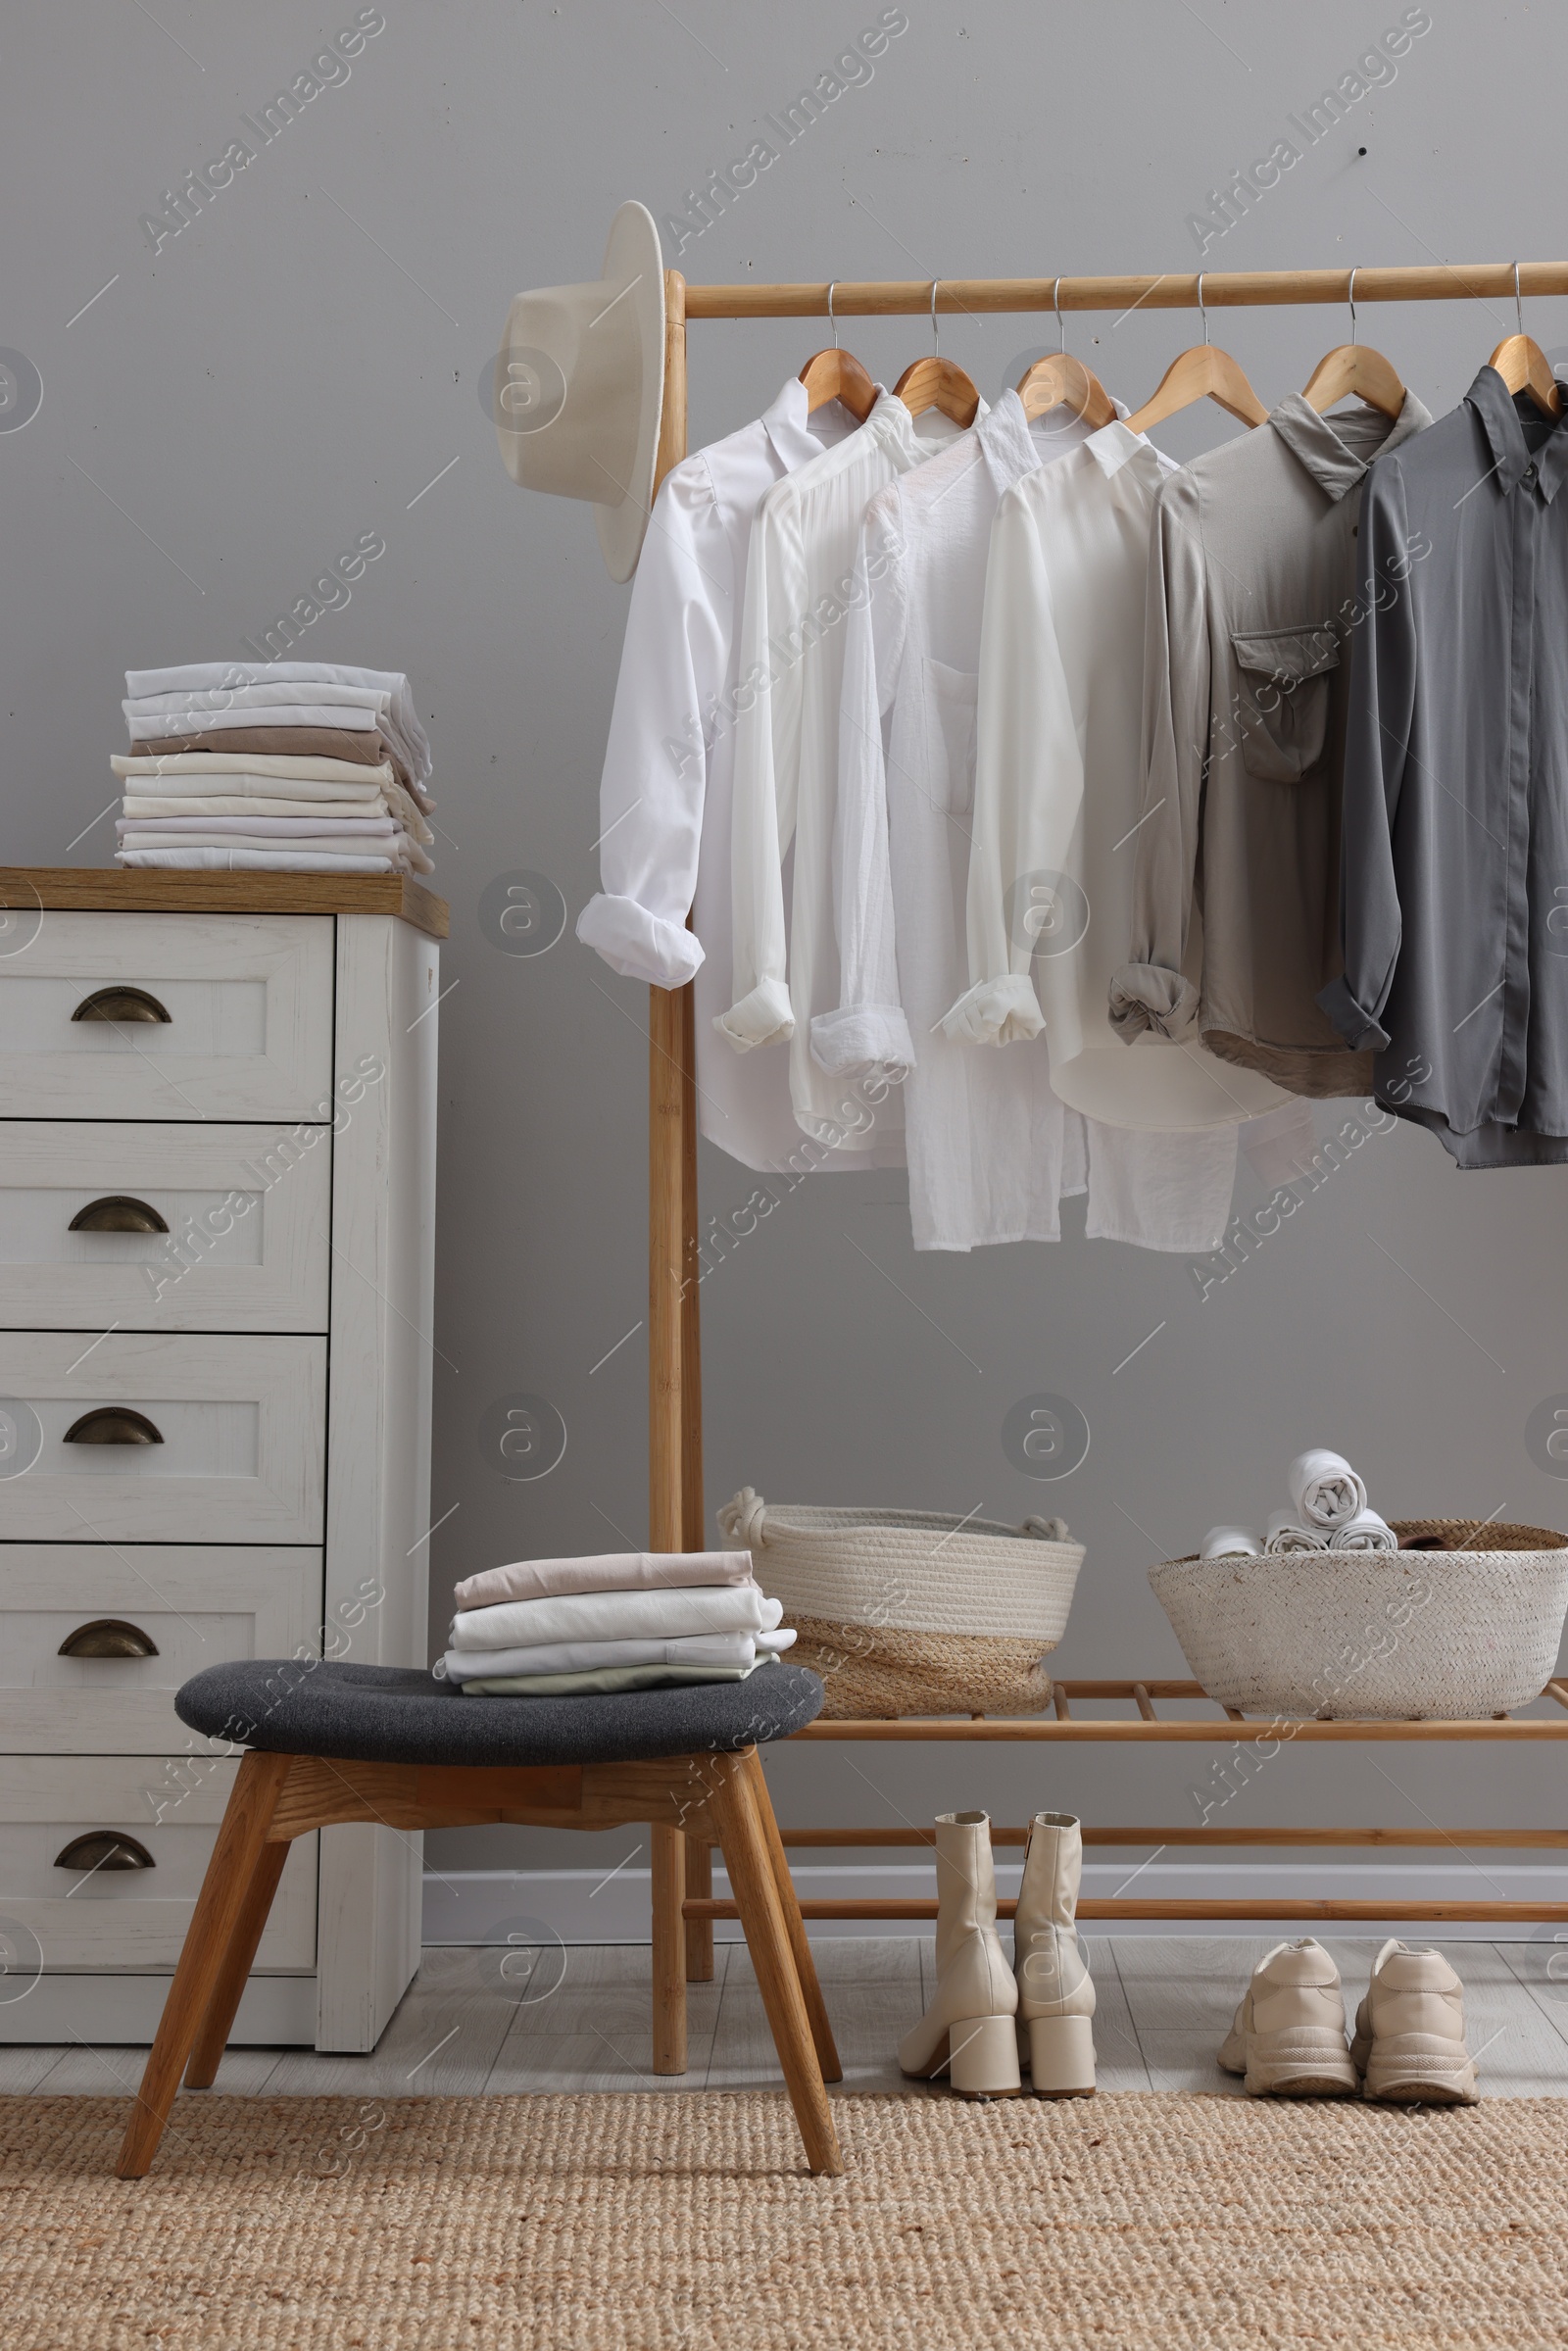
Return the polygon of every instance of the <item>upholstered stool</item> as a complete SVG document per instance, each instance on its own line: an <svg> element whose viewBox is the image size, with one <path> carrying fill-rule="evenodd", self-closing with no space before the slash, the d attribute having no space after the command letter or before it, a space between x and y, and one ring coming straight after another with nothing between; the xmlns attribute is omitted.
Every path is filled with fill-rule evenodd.
<svg viewBox="0 0 1568 2351"><path fill-rule="evenodd" d="M245 1748L116 2167L122 2178L142 2177L151 2166L178 2086L209 2087L216 2075L293 1837L339 1822L374 1822L408 1832L490 1822L594 1830L639 1822L721 1848L810 2171L834 2175L843 2170L824 2083L842 2073L756 1746L809 1723L823 1704L822 1683L807 1669L772 1663L745 1681L573 1698L471 1697L416 1670L303 1660L220 1664L185 1683L174 1700L180 1719L197 1732Z"/></svg>

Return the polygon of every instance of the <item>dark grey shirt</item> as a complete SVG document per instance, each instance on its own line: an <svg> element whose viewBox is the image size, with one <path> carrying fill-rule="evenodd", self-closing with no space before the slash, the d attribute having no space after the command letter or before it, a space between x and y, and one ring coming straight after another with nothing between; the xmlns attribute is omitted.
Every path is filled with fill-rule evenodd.
<svg viewBox="0 0 1568 2351"><path fill-rule="evenodd" d="M1371 468L1361 505L1362 622L1354 628L1344 789L1342 893L1345 970L1318 999L1350 1048L1375 1050L1374 1091L1389 1107L1435 1130L1462 1168L1568 1161L1568 415L1552 423L1485 366L1456 410Z"/></svg>

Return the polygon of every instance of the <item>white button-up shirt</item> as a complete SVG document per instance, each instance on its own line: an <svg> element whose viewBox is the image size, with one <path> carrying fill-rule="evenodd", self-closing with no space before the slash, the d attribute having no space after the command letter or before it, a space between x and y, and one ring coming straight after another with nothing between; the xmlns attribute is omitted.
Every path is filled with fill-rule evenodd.
<svg viewBox="0 0 1568 2351"><path fill-rule="evenodd" d="M958 429L937 410L914 420L899 398L879 389L876 406L858 431L767 493L758 514L748 554L732 823L733 1002L716 1025L741 1053L789 1039L790 1085L797 1118L805 1133L849 1151L876 1144L903 1116L896 1088L871 1125L845 1135L845 1084L814 1061L809 1051L811 1015L835 1008L840 993L832 899L833 832L838 781L839 707L850 611L866 586L854 579L854 561L864 509L877 491L957 437ZM792 924L786 941L782 863L793 839Z"/></svg>
<svg viewBox="0 0 1568 2351"><path fill-rule="evenodd" d="M670 989L696 977L698 1113L703 1134L749 1167L782 1171L801 1151L784 1055L737 1055L714 1035L712 1022L730 1004L731 821L743 596L752 524L765 492L857 429L851 414L831 402L808 419L807 390L792 377L760 418L681 462L660 489L633 586L601 788L601 891L583 907L576 934L622 975ZM874 1133L871 1151L852 1159L835 1152L826 1166L880 1164L902 1159L902 1139Z"/></svg>
<svg viewBox="0 0 1568 2351"><path fill-rule="evenodd" d="M905 1102L913 1246L924 1250L1059 1237L1059 1198L1088 1188L1088 1232L1152 1247L1196 1250L1214 1245L1227 1216L1236 1155L1234 1134L1145 1139L1067 1111L1054 1089L1044 1037L998 1054L943 1033L939 1022L966 982L965 908L975 776L975 720L987 558L997 506L1013 483L1082 446L1089 428L1062 407L1029 424L1012 391L958 443L883 490L866 511L856 568L869 590L851 610L840 719L839 798L834 855L835 906L842 976L840 1006L812 1020L812 1052L823 1067L844 1073L868 1061L908 1064Z"/></svg>
<svg viewBox="0 0 1568 2351"><path fill-rule="evenodd" d="M1176 464L1118 420L1104 426L1059 462L1030 473L1002 499L992 530L981 647L973 838L967 888L968 989L946 1018L948 1034L993 1045L1046 1034L1054 1086L1066 1103L1114 1126L1168 1132L1215 1130L1276 1107L1285 1099L1269 1080L1147 1032L1130 1051L1110 1029L1109 980L1128 955L1142 785L1142 709L1148 559L1154 496Z"/></svg>

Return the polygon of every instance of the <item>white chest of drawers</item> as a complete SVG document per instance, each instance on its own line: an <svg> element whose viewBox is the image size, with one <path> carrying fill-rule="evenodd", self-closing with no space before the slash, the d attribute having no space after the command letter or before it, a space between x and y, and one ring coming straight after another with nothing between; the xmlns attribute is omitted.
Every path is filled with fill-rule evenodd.
<svg viewBox="0 0 1568 2351"><path fill-rule="evenodd" d="M191 1673L234 1657L322 1655L370 1664L425 1663L433 1271L439 899L389 878L0 872L0 2041L150 2040L236 1764L226 1750L184 1730L172 1694ZM419 1840L383 1828L342 1827L298 1840L233 2037L350 2051L373 2047L419 1960Z"/></svg>

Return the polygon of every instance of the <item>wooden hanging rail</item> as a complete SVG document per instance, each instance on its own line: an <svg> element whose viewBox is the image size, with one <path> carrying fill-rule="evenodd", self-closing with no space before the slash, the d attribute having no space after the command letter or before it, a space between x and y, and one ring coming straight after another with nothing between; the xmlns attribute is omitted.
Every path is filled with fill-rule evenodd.
<svg viewBox="0 0 1568 2351"><path fill-rule="evenodd" d="M680 991L651 990L649 1212L649 1543L656 1551L702 1547L707 1536L703 1488L694 1010L691 985ZM1195 1694L1195 1686L1151 1683L1057 1685L1056 1719L817 1723L799 1736L808 1739L957 1740L1267 1740L1279 1728L1236 1718L1175 1721L1156 1713L1155 1699ZM962 316L1199 309L1199 273L1099 276L835 282L833 317ZM671 1825L651 1828L655 2073L679 2074L686 2064L686 1982L713 1976L712 1920L734 1912L710 1897L710 1847ZM674 269L666 270L664 382L655 487L687 453L687 328L689 320L827 318L829 282L691 285ZM1568 262L1509 262L1355 269L1355 303L1513 299L1568 295ZM1114 1915L1176 1918L1261 1917L1568 1918L1556 1906L1408 1905L1402 1908L1258 1904L1124 1904ZM1346 304L1351 280L1348 269L1201 273L1203 309ZM1304 1741L1388 1739L1539 1741L1568 1735L1568 1720L1534 1719L1452 1724L1302 1723L1288 1734ZM1137 1721L1074 1716L1070 1699L1121 1695L1137 1706ZM804 1905L808 1916L925 1916L925 1911L818 1903ZM1568 1711L1568 1683L1553 1682L1546 1693ZM1190 1841L1230 1841L1208 1830ZM1112 1915L1086 1902L1083 1915Z"/></svg>
<svg viewBox="0 0 1568 2351"><path fill-rule="evenodd" d="M1001 315L1041 312L1198 309L1199 273L936 280L935 305L937 315ZM1514 263L1466 265L1440 264L1380 268L1356 268L1355 303L1513 298ZM1344 305L1348 300L1349 269L1325 269L1202 273L1202 303L1205 308ZM691 319L828 317L829 283L686 284L684 318ZM834 281L833 315L840 318L853 316L929 316L932 306L932 279L903 281ZM1568 263L1520 263L1517 271L1521 298L1568 294Z"/></svg>

